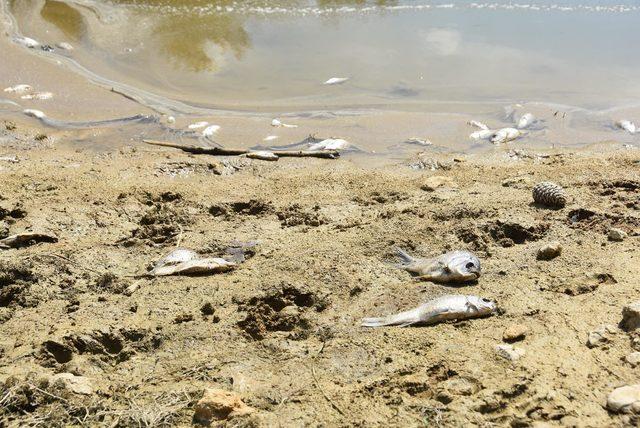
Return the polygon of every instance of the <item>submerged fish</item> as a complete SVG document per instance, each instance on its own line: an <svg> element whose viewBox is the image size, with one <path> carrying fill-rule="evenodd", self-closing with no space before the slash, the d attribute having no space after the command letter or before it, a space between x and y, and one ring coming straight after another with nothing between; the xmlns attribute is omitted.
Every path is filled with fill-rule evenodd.
<svg viewBox="0 0 640 428"><path fill-rule="evenodd" d="M25 84L20 84L14 86L5 88L3 92L14 93L22 93L27 92L32 90L32 86Z"/></svg>
<svg viewBox="0 0 640 428"><path fill-rule="evenodd" d="M398 248L396 252L401 259L401 263L398 267L407 271L415 274L421 279L440 283L459 282L466 282L476 280L481 274L481 265L479 259L471 253L466 251L452 251L434 258L414 258L404 251Z"/></svg>
<svg viewBox="0 0 640 428"><path fill-rule="evenodd" d="M473 126L481 130L489 130L489 127L485 124L481 122L474 120L472 120L467 123L471 126Z"/></svg>
<svg viewBox="0 0 640 428"><path fill-rule="evenodd" d="M21 99L30 100L47 100L53 98L53 93L49 92L34 92L36 93L28 94L21 96Z"/></svg>
<svg viewBox="0 0 640 428"><path fill-rule="evenodd" d="M503 128L495 132L495 134L491 137L491 141L495 144L505 143L516 139L522 135L522 133L520 130L513 128Z"/></svg>
<svg viewBox="0 0 640 428"><path fill-rule="evenodd" d="M635 134L637 131L636 125L632 122L628 120L621 120L617 122L616 121L616 126L619 128L628 132L631 134Z"/></svg>
<svg viewBox="0 0 640 428"><path fill-rule="evenodd" d="M23 112L25 115L39 119L43 119L46 117L45 113L39 110L31 109L27 109L23 110Z"/></svg>
<svg viewBox="0 0 640 428"><path fill-rule="evenodd" d="M208 122L204 121L200 121L202 122L197 122L189 125L188 128L191 129L198 129L206 127L208 124Z"/></svg>
<svg viewBox="0 0 640 428"><path fill-rule="evenodd" d="M61 49L69 51L74 50L74 47L70 44L66 42L60 42L56 44L56 48L57 47Z"/></svg>
<svg viewBox="0 0 640 428"><path fill-rule="evenodd" d="M298 126L299 125L286 124L277 119L273 119L271 125L274 127L294 128L297 128Z"/></svg>
<svg viewBox="0 0 640 428"><path fill-rule="evenodd" d="M526 113L519 119L516 127L519 129L526 129L536 121L535 117L530 113Z"/></svg>
<svg viewBox="0 0 640 428"><path fill-rule="evenodd" d="M488 129L483 129L472 133L469 137L472 139L477 140L484 140L491 139L495 135L496 131Z"/></svg>
<svg viewBox="0 0 640 428"><path fill-rule="evenodd" d="M15 37L13 40L17 43L22 45L28 48L35 48L41 45L40 44L39 42L31 38L27 37Z"/></svg>
<svg viewBox="0 0 640 428"><path fill-rule="evenodd" d="M379 318L363 318L361 326L366 327L397 326L401 327L418 324L430 325L449 320L457 320L489 316L497 310L496 302L483 298L470 295L446 295L430 301L414 309L397 314Z"/></svg>
<svg viewBox="0 0 640 428"><path fill-rule="evenodd" d="M278 136L270 135L272 136L268 136L263 139L263 141L268 142L273 141L279 138Z"/></svg>
<svg viewBox="0 0 640 428"><path fill-rule="evenodd" d="M333 85L340 84L344 83L349 80L349 78L343 77L333 77L324 82L324 85Z"/></svg>
<svg viewBox="0 0 640 428"><path fill-rule="evenodd" d="M410 144L424 146L429 146L434 144L428 139L424 139L415 137L413 137L408 139L403 143L408 144Z"/></svg>

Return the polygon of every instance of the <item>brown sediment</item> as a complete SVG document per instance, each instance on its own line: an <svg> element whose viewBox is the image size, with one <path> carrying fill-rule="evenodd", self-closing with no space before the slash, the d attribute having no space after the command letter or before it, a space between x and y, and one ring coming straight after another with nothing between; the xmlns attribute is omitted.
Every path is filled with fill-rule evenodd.
<svg viewBox="0 0 640 428"><path fill-rule="evenodd" d="M153 419L155 424L189 425L206 387L235 391L254 412L239 417L256 426L328 425L459 426L492 424L526 426L540 421L607 426L634 422L632 418L608 413L602 406L613 386L636 381L636 370L622 359L637 348L636 333L619 330L601 347L587 348L588 333L606 324L618 325L623 307L636 300L640 291L638 186L640 156L636 150L541 153L509 150L489 155L431 154L436 171L411 169L406 160L361 168L359 158L343 157L334 161L286 158L274 163L245 159L199 156L138 144L97 151L68 144L64 135L47 142L33 140L40 131L19 123L0 129L0 154L15 155L17 162L0 161L0 238L26 230L46 230L57 236L58 242L41 242L22 249L0 249L0 419L10 425L44 424L52 426L76 423L78 417L87 425L129 426ZM379 316L411 308L434 296L452 293L479 295L497 301L501 311L496 316L423 328L366 330L359 327L361 317ZM394 248L399 246L425 257L456 249L474 250L484 263L479 284L459 289L413 282L409 274L392 266ZM221 257L238 242L251 242L250 253L235 270L211 276L133 279L178 244L207 257ZM539 181L552 181L566 188L570 201L565 208L553 210L534 205L530 190ZM517 362L508 362L494 353L507 327L516 324L527 325L527 334L516 346L527 351ZM83 396L46 379L66 371L89 379L95 393ZM556 240L562 244L562 254L550 261L536 259L538 248ZM457 185L422 191L426 177L444 176ZM615 226L628 234L623 242L609 242L606 232Z"/></svg>

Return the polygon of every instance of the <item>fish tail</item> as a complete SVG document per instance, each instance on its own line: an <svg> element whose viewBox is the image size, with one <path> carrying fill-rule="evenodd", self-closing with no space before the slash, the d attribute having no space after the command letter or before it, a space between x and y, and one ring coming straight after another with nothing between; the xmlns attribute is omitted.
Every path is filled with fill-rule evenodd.
<svg viewBox="0 0 640 428"><path fill-rule="evenodd" d="M414 309L409 311L401 312L401 313L384 317L376 318L364 318L362 321L361 326L366 327L401 326L408 326L420 322L420 318L418 313Z"/></svg>
<svg viewBox="0 0 640 428"><path fill-rule="evenodd" d="M400 248L396 248L395 251L396 255L401 259L401 262L400 267L405 267L415 261L415 259L406 252Z"/></svg>

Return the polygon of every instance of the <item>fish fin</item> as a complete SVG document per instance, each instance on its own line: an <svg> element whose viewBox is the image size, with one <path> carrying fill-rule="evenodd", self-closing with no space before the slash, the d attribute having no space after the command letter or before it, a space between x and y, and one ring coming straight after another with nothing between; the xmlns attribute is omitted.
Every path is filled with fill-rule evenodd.
<svg viewBox="0 0 640 428"><path fill-rule="evenodd" d="M399 267L404 267L409 264L413 263L416 260L406 252L400 248L396 248L395 251L396 254L401 260Z"/></svg>

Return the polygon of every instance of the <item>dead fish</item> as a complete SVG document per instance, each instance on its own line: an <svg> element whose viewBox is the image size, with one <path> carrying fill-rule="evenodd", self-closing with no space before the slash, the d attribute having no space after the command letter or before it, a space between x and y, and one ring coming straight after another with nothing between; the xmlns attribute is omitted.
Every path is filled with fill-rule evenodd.
<svg viewBox="0 0 640 428"><path fill-rule="evenodd" d="M198 129L206 127L209 123L205 121L200 121L202 122L197 122L189 125L188 128L191 129Z"/></svg>
<svg viewBox="0 0 640 428"><path fill-rule="evenodd" d="M58 242L58 238L55 236L50 234L34 232L23 232L0 240L0 248L18 248L28 246L37 243L42 242L53 243Z"/></svg>
<svg viewBox="0 0 640 428"><path fill-rule="evenodd" d="M274 127L294 128L297 128L298 126L299 125L286 124L277 119L273 119L271 125Z"/></svg>
<svg viewBox="0 0 640 428"><path fill-rule="evenodd" d="M492 143L496 144L505 143L519 138L523 134L520 130L513 128L503 128L495 132L495 133L491 138Z"/></svg>
<svg viewBox="0 0 640 428"><path fill-rule="evenodd" d="M441 283L458 282L466 282L476 280L481 274L481 267L480 260L472 253L465 251L452 251L434 258L414 258L404 251L398 248L396 252L401 259L401 264L396 267L400 268L417 275L419 279Z"/></svg>
<svg viewBox="0 0 640 428"><path fill-rule="evenodd" d="M619 128L628 132L631 134L635 134L637 131L636 125L632 122L628 120L621 120L617 122L616 121L616 126Z"/></svg>
<svg viewBox="0 0 640 428"><path fill-rule="evenodd" d="M202 131L202 135L205 137L210 137L217 133L221 127L217 125L212 125L210 126L209 126Z"/></svg>
<svg viewBox="0 0 640 428"><path fill-rule="evenodd" d="M41 45L40 44L39 42L31 38L27 37L16 37L12 40L17 43L22 45L28 48L35 48Z"/></svg>
<svg viewBox="0 0 640 428"><path fill-rule="evenodd" d="M365 327L398 326L403 327L418 324L431 325L450 320L457 320L475 318L489 316L497 310L497 304L491 300L471 295L446 295L430 301L414 309L397 314L379 318L363 318L361 325Z"/></svg>
<svg viewBox="0 0 640 428"><path fill-rule="evenodd" d="M534 123L536 119L535 118L532 113L525 113L519 120L516 127L519 129L525 129L527 128Z"/></svg>
<svg viewBox="0 0 640 428"><path fill-rule="evenodd" d="M247 158L268 161L277 161L279 158L276 154L270 151L251 151L245 155Z"/></svg>
<svg viewBox="0 0 640 428"><path fill-rule="evenodd" d="M45 113L39 110L31 109L27 109L23 110L23 112L25 115L39 119L43 119L46 117Z"/></svg>
<svg viewBox="0 0 640 428"><path fill-rule="evenodd" d="M344 83L350 79L346 77L333 77L324 82L324 85L335 85Z"/></svg>
<svg viewBox="0 0 640 428"><path fill-rule="evenodd" d="M34 92L36 93L28 94L21 96L21 99L30 100L47 100L53 98L53 93L49 92Z"/></svg>
<svg viewBox="0 0 640 428"><path fill-rule="evenodd" d="M488 129L483 129L472 133L469 137L472 139L477 140L484 140L491 139L495 135L496 131Z"/></svg>
<svg viewBox="0 0 640 428"><path fill-rule="evenodd" d="M33 89L30 85L24 84L20 84L14 86L5 88L3 92L14 93L22 93L30 91Z"/></svg>
<svg viewBox="0 0 640 428"><path fill-rule="evenodd" d="M57 47L64 50L70 51L74 50L74 47L70 44L66 42L60 42L56 44L56 48Z"/></svg>
<svg viewBox="0 0 640 428"><path fill-rule="evenodd" d="M339 139L329 138L316 143L310 144L309 149L311 151L326 150L344 150L350 147L351 145L349 142L343 139Z"/></svg>
<svg viewBox="0 0 640 428"><path fill-rule="evenodd" d="M197 275L224 272L231 270L236 267L236 264L221 258L203 258L194 251L186 249L176 249L157 262L149 273L149 275L154 276L185 275Z"/></svg>
<svg viewBox="0 0 640 428"><path fill-rule="evenodd" d="M278 136L270 135L272 136L268 136L263 139L263 141L268 142L273 141L279 138Z"/></svg>
<svg viewBox="0 0 640 428"><path fill-rule="evenodd" d="M473 126L481 130L489 130L489 127L485 124L481 122L475 120L471 120L467 123L471 126Z"/></svg>

